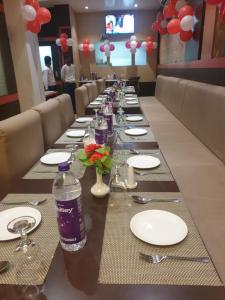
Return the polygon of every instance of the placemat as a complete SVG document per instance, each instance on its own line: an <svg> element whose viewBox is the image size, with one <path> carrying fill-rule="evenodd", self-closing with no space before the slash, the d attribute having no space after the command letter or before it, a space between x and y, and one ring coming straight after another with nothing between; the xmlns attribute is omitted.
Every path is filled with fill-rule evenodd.
<svg viewBox="0 0 225 300"><path fill-rule="evenodd" d="M159 159L161 163L159 167L152 169L146 169L148 170L140 169L135 169L133 170L139 172L148 173L145 175L140 175L136 173L135 172L135 177L137 181L174 181L174 179L166 162L160 150L159 149L145 150L138 149L139 153L145 155L150 155L155 157ZM134 156L135 156L135 154L131 154L129 150L114 150L113 153L113 158L115 162L115 164L118 162L126 162L129 157ZM121 168L122 178L126 178L127 174L126 173L126 167ZM112 173L113 175L115 166L112 170L111 175ZM159 172L160 174L157 173Z"/></svg>
<svg viewBox="0 0 225 300"><path fill-rule="evenodd" d="M125 115L125 119L124 121L126 125L131 125L135 126L138 125L147 126L149 125L149 121L146 119L144 115L140 114L127 114L129 115ZM128 116L139 116L143 117L143 120L139 121L128 121L127 122L126 117L130 117Z"/></svg>
<svg viewBox="0 0 225 300"><path fill-rule="evenodd" d="M143 128L145 129L149 132L147 134L139 136L134 136L128 135L124 132L126 128L122 128L118 130L118 136L117 141L118 143L129 142L135 143L138 142L155 142L156 140L154 135L151 129L152 128L147 127Z"/></svg>
<svg viewBox="0 0 225 300"><path fill-rule="evenodd" d="M39 161L26 173L26 175L22 178L25 179L54 179L58 170L58 166L56 165L50 165L44 164ZM74 173L77 178L82 178L85 172L86 168L80 161L75 159L73 163L71 164L70 165L70 170ZM66 149L50 149L46 152L48 153L52 153L54 152L65 151L66 153ZM74 158L76 154L76 152L75 151Z"/></svg>
<svg viewBox="0 0 225 300"><path fill-rule="evenodd" d="M47 274L52 260L57 246L59 241L58 226L57 228L56 213L53 198L51 194L9 194L2 200L5 202L9 201L18 202L25 201L38 200L47 198L47 201L34 208L40 211L42 216L42 220L40 224L36 229L36 230L29 234L29 238L33 239L40 247L43 261L43 265L39 273L38 279L33 279L33 273L30 274L31 282L32 285L39 285L43 283ZM1 260L9 260L13 265L7 272L1 273L0 280L0 284L13 284L24 285L30 283L23 279L18 280L16 273L16 267L20 261L13 256L13 251L14 251L19 242L19 239L15 239L17 240L0 242L0 254ZM0 211L2 211L17 206L11 205L5 205L0 202ZM30 206L28 205L22 205L25 206Z"/></svg>
<svg viewBox="0 0 225 300"><path fill-rule="evenodd" d="M183 201L180 203L158 203L138 204L132 201L131 193L115 193L110 194L107 211L102 252L100 266L99 283L104 284L135 284L178 285L192 285L221 286L222 284L214 267L211 261L208 264L184 261L166 260L158 264L151 264L139 258L139 252L150 254L169 255L192 256L208 256L207 251L193 222L190 214ZM141 241L132 234L129 225L131 219L136 213L150 209L156 209L169 211L181 217L186 223L188 227L188 234L184 241L174 246L161 247L153 246ZM132 193L147 197L167 199L166 198L182 197L181 193L151 193Z"/></svg>

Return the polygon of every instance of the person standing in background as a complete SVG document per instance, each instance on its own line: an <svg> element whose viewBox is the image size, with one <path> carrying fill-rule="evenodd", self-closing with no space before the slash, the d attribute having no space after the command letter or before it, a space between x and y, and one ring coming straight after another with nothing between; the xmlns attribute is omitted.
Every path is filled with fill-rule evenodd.
<svg viewBox="0 0 225 300"><path fill-rule="evenodd" d="M76 113L76 108L75 93L74 91L76 87L75 78L75 67L73 63L72 65L72 58L68 56L68 57L65 58L65 63L62 67L61 72L61 78L64 83L64 92L70 95L73 107L74 113Z"/></svg>
<svg viewBox="0 0 225 300"><path fill-rule="evenodd" d="M55 91L57 90L56 83L53 71L51 67L51 57L49 56L44 56L45 66L42 72L42 76L44 85L46 91Z"/></svg>

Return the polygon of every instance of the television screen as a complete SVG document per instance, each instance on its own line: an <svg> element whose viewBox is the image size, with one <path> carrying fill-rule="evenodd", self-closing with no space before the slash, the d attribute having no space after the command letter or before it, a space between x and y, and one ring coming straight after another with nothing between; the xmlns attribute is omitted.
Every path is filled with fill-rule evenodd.
<svg viewBox="0 0 225 300"><path fill-rule="evenodd" d="M107 15L106 18L106 34L113 34L130 33L134 33L134 15L132 14L125 14L123 15Z"/></svg>

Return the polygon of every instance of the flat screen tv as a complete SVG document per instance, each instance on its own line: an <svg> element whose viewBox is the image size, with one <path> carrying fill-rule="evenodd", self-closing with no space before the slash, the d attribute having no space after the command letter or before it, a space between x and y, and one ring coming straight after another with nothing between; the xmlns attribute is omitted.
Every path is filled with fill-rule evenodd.
<svg viewBox="0 0 225 300"><path fill-rule="evenodd" d="M117 34L130 33L134 33L134 15L132 14L120 14L116 15L106 15L105 19L106 23L106 34Z"/></svg>

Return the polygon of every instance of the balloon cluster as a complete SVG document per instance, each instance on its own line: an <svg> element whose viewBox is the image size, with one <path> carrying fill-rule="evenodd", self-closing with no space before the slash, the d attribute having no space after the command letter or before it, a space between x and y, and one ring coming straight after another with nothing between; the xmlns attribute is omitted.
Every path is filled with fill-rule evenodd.
<svg viewBox="0 0 225 300"><path fill-rule="evenodd" d="M69 49L68 47L73 45L73 41L70 37L69 39L68 36L66 33L62 33L61 35L60 33L60 37L56 39L56 45L60 46L61 47L61 51L64 53L68 51Z"/></svg>
<svg viewBox="0 0 225 300"><path fill-rule="evenodd" d="M51 19L51 15L50 11L46 8L40 6L37 0L25 0L22 9L22 13L24 18L26 22L26 26L27 30L31 32L36 34L40 32L41 30L41 25L49 23Z"/></svg>
<svg viewBox="0 0 225 300"><path fill-rule="evenodd" d="M89 56L90 52L93 51L94 51L94 44L90 44L89 40L88 39L84 39L82 44L78 44L80 45L78 47L80 51L82 51L85 56Z"/></svg>
<svg viewBox="0 0 225 300"><path fill-rule="evenodd" d="M141 47L145 48L147 53L148 54L150 55L153 49L156 49L158 45L157 46L157 42L155 42L153 37L152 36L148 36L146 39L146 41L143 41L141 45Z"/></svg>
<svg viewBox="0 0 225 300"><path fill-rule="evenodd" d="M100 46L100 51L105 53L106 57L110 57L110 52L115 50L115 48L114 44L110 44L109 40L105 40L103 44L101 45Z"/></svg>
<svg viewBox="0 0 225 300"><path fill-rule="evenodd" d="M137 41L137 39L135 35L133 35L129 38L131 39L125 43L125 47L128 49L130 49L131 54L135 54L136 53L136 49L141 47L141 42L139 41Z"/></svg>

